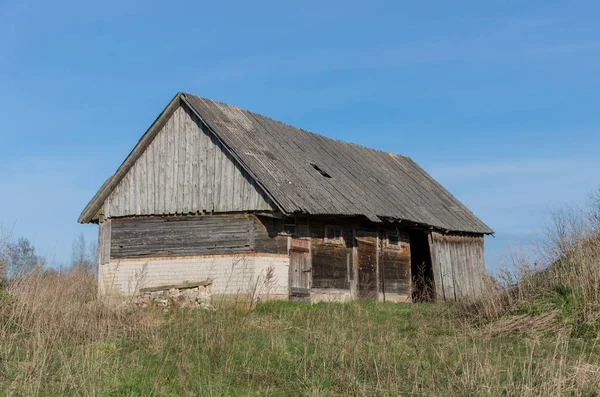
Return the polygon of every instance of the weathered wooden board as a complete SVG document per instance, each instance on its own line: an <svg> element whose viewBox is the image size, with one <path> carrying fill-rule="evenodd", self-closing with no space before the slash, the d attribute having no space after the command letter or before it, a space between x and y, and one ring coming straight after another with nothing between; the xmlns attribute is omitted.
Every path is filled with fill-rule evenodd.
<svg viewBox="0 0 600 397"><path fill-rule="evenodd" d="M111 235L111 219L107 219L99 222L98 248L98 264L103 265L109 263L110 259Z"/></svg>
<svg viewBox="0 0 600 397"><path fill-rule="evenodd" d="M379 255L377 233L374 231L359 230L356 231L356 240L358 251L358 294L360 298L376 298L379 290L378 277L378 253Z"/></svg>
<svg viewBox="0 0 600 397"><path fill-rule="evenodd" d="M198 287L202 286L205 287L213 284L212 280L208 279L203 281L193 282L186 282L178 284L161 285L154 287L140 288L139 291L141 293L164 291L172 289L189 289Z"/></svg>
<svg viewBox="0 0 600 397"><path fill-rule="evenodd" d="M482 236L444 235L432 231L430 238L430 243L437 298L448 300L459 300L465 297L476 296L483 292L483 278L485 274L485 264L483 252L484 240Z"/></svg>
<svg viewBox="0 0 600 397"><path fill-rule="evenodd" d="M273 206L269 199L212 133L210 133L194 113L183 103L165 124L105 202L104 215L108 218L142 215L157 215L272 210Z"/></svg>
<svg viewBox="0 0 600 397"><path fill-rule="evenodd" d="M293 239L291 243L290 254L289 285L292 295L299 295L304 296L308 294L311 287L311 283L312 279L311 274L312 270L310 248L310 241L308 240Z"/></svg>
<svg viewBox="0 0 600 397"><path fill-rule="evenodd" d="M410 239L408 233L404 231L395 231L382 234L382 250L379 262L381 277L381 285L380 290L385 293L394 293L406 295L410 295L411 291L411 268L410 245ZM388 238L392 234L398 237L398 245L390 245Z"/></svg>
<svg viewBox="0 0 600 397"><path fill-rule="evenodd" d="M255 217L255 231L252 237L253 241L254 251L256 252L276 254L288 254L288 236L278 235L282 230L282 226L280 222L275 222L274 218L260 217Z"/></svg>
<svg viewBox="0 0 600 397"><path fill-rule="evenodd" d="M111 220L108 239L102 244L110 243L110 259L190 256L201 255L231 254L252 252L279 251L280 236L269 237L268 231L261 222L257 221L255 216L244 214L228 214L228 215L165 217L119 218ZM273 241L273 243L256 246L255 240Z"/></svg>
<svg viewBox="0 0 600 397"><path fill-rule="evenodd" d="M328 221L310 218L310 232L312 264L312 288L318 288L341 289L349 289L351 275L349 274L348 261L348 255L352 256L353 248L352 235L352 223L342 220L338 220L337 226L342 227L343 238L344 242L340 244L325 241L325 224L334 225L333 221Z"/></svg>

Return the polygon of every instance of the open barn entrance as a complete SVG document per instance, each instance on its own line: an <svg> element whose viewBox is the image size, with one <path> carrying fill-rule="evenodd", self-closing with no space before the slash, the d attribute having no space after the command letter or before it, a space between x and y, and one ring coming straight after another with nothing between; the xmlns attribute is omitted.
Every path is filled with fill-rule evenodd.
<svg viewBox="0 0 600 397"><path fill-rule="evenodd" d="M412 298L413 302L433 301L435 296L433 277L433 271L430 251L428 239L428 234L424 231L418 230L410 231L410 252L411 262L412 284Z"/></svg>

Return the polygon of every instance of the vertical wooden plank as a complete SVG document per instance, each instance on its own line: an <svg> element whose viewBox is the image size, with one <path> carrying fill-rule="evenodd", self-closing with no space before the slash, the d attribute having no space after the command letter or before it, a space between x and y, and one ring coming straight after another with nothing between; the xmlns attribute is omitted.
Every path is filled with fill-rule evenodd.
<svg viewBox="0 0 600 397"><path fill-rule="evenodd" d="M136 183L136 169L135 165L128 173L129 186L128 191L129 198L128 203L129 201L129 206L128 213L131 214L138 215L136 210L137 206L137 197L138 195Z"/></svg>
<svg viewBox="0 0 600 397"><path fill-rule="evenodd" d="M104 238L104 228L102 223L102 217L99 222L98 229L98 241L97 260L98 266L102 265L104 262L104 252L103 248Z"/></svg>
<svg viewBox="0 0 600 397"><path fill-rule="evenodd" d="M125 207L126 201L124 192L126 175L124 176L120 183L118 185L116 189L116 192L118 192L115 197L118 198L118 211L112 216L121 216L125 211Z"/></svg>
<svg viewBox="0 0 600 397"><path fill-rule="evenodd" d="M114 195L114 190L113 193L108 196L103 205L103 209L104 215L105 217L109 218L112 210L112 203Z"/></svg>
<svg viewBox="0 0 600 397"><path fill-rule="evenodd" d="M219 211L220 197L222 186L222 178L221 180L222 170L221 172L223 162L222 160L223 154L219 143L214 149L215 155L214 167L213 174L214 172L213 181L214 188L213 201L213 207L214 211Z"/></svg>
<svg viewBox="0 0 600 397"><path fill-rule="evenodd" d="M445 279L444 284L446 291L446 299L456 300L455 283L453 274L452 259L451 251L448 242L442 242L444 253L443 272L443 276L445 275Z"/></svg>
<svg viewBox="0 0 600 397"><path fill-rule="evenodd" d="M248 207L251 208L255 208L256 204L256 198L254 194L253 194L255 190L255 182L252 178L249 182L248 193Z"/></svg>
<svg viewBox="0 0 600 397"><path fill-rule="evenodd" d="M208 158L208 150L207 150L209 139L207 135L204 130L200 128L199 133L198 159L199 167L198 166L199 174L198 180L199 184L198 188L199 190L199 209L202 211L206 211L206 205L207 201L206 194L207 184L206 177L207 179L206 166ZM194 114L194 120L197 124L200 122Z"/></svg>
<svg viewBox="0 0 600 397"><path fill-rule="evenodd" d="M376 288L377 294L383 293L383 299L385 302L385 294L383 290L382 291L381 278L382 274L380 272L380 264L381 248L380 243L381 245L380 231L378 226L377 228L376 233L375 246L376 244L375 253L375 264L376 284Z"/></svg>
<svg viewBox="0 0 600 397"><path fill-rule="evenodd" d="M215 138L210 134L208 138L207 145L208 153L206 163L206 196L207 200L206 211L212 213L214 209L216 182L215 179L215 164L217 163L216 159L217 155L216 144L217 142Z"/></svg>
<svg viewBox="0 0 600 397"><path fill-rule="evenodd" d="M230 154L224 151L224 161L223 168L224 172L223 177L223 181L225 188L223 194L223 206L222 204L223 211L230 211L234 210L232 201L233 197L233 177L235 170L233 160Z"/></svg>
<svg viewBox="0 0 600 397"><path fill-rule="evenodd" d="M465 286L463 271L465 266L462 249L464 244L451 241L449 244L451 248L451 252L453 253L452 264L453 275L453 279L455 287L455 295L458 300L462 298L465 294L466 290L466 284Z"/></svg>
<svg viewBox="0 0 600 397"><path fill-rule="evenodd" d="M463 253L465 264L464 276L465 278L467 293L468 296L474 296L476 287L475 288L475 284L480 276L478 272L476 272L473 266L473 252L476 248L476 244L470 240L463 243Z"/></svg>
<svg viewBox="0 0 600 397"><path fill-rule="evenodd" d="M480 276L479 272L475 269L475 257L477 248L477 244L473 241L469 241L468 243L465 243L465 263L467 271L467 275L466 282L468 283L469 295L474 296L476 295L477 285Z"/></svg>
<svg viewBox="0 0 600 397"><path fill-rule="evenodd" d="M468 262L467 254L471 244L466 238L462 238L460 242L454 243L457 248L459 260L459 267L457 268L459 276L457 279L457 285L459 285L460 293L460 298L472 295L472 285L471 281L474 279L475 275L471 273L470 262Z"/></svg>
<svg viewBox="0 0 600 397"><path fill-rule="evenodd" d="M127 173L124 177L121 183L122 187L122 189L121 196L123 200L122 203L122 214L120 215L126 215L124 214L130 213L130 207L131 195L129 190L130 186L129 180L130 178L130 173Z"/></svg>
<svg viewBox="0 0 600 397"><path fill-rule="evenodd" d="M133 167L129 172L130 176L130 186L129 193L131 198L130 203L130 213L135 215L139 215L138 209L139 205L139 189L138 185L139 173L139 164L136 162Z"/></svg>
<svg viewBox="0 0 600 397"><path fill-rule="evenodd" d="M261 203L262 199L260 195L256 193L259 188L255 180L252 181L253 190L254 190L252 194L252 204L253 208L259 208Z"/></svg>
<svg viewBox="0 0 600 397"><path fill-rule="evenodd" d="M192 150L190 155L192 164L191 179L191 183L190 187L191 193L191 200L190 209L193 213L201 210L199 196L200 198L199 185L199 153L200 135L202 132L192 116L191 112L188 112L187 125L188 123L188 131L187 133L192 135Z"/></svg>
<svg viewBox="0 0 600 397"><path fill-rule="evenodd" d="M155 200L156 198L155 206L158 214L164 214L165 212L166 175L167 170L166 167L166 128L167 122L161 131L157 136L157 152L155 168L156 172L155 179L156 177L156 191Z"/></svg>
<svg viewBox="0 0 600 397"><path fill-rule="evenodd" d="M241 210L246 210L247 208L245 203L246 197L247 180L244 174L244 171L240 164L236 164L238 175L238 185L237 189L238 199L238 205Z"/></svg>
<svg viewBox="0 0 600 397"><path fill-rule="evenodd" d="M453 285L455 299L460 296L460 288L458 268L459 266L458 253L454 243L450 241L446 241L445 243L447 251L449 258L449 262L450 266L449 267Z"/></svg>
<svg viewBox="0 0 600 397"><path fill-rule="evenodd" d="M146 161L148 150L146 150L140 157L137 162L139 164L138 168L137 183L138 194L137 207L137 214L143 215L147 214L147 185L146 187L147 180Z"/></svg>
<svg viewBox="0 0 600 397"><path fill-rule="evenodd" d="M134 210L135 206L135 191L134 187L135 183L134 177L134 173L130 171L127 173L125 178L126 182L126 187L125 191L127 196L126 200L127 204L125 214L132 214Z"/></svg>
<svg viewBox="0 0 600 397"><path fill-rule="evenodd" d="M482 236L480 240L475 246L475 250L473 254L473 265L474 273L478 274L474 287L474 295L477 296L483 293L485 288L484 279L485 274L486 270L485 267L484 246L485 242Z"/></svg>
<svg viewBox="0 0 600 397"><path fill-rule="evenodd" d="M355 224L352 224L352 261L353 279L351 285L351 294L354 299L358 299L359 293L358 289L359 269L358 247L356 238L357 236L356 228Z"/></svg>
<svg viewBox="0 0 600 397"><path fill-rule="evenodd" d="M115 203L115 209L111 216L119 216L121 212L121 207L123 200L121 190L122 183L120 183L115 190L114 194L114 198L113 202Z"/></svg>
<svg viewBox="0 0 600 397"><path fill-rule="evenodd" d="M218 202L216 203L218 207L218 211L227 211L228 190L229 170L229 162L227 156L227 154L221 144L220 146L220 166L218 170L220 172L215 176L218 178L220 185L220 192L218 198Z"/></svg>
<svg viewBox="0 0 600 397"><path fill-rule="evenodd" d="M231 198L232 178L232 173L231 168L233 164L230 160L229 155L223 147L222 168L222 191L221 195L222 197L222 201L221 205L222 207L222 211L229 211L231 206L230 202Z"/></svg>
<svg viewBox="0 0 600 397"><path fill-rule="evenodd" d="M215 163L215 188L216 192L215 196L214 209L216 212L220 212L224 209L222 207L224 202L223 198L226 188L223 177L225 170L226 163L224 159L225 155L220 144L216 150L218 160Z"/></svg>
<svg viewBox="0 0 600 397"><path fill-rule="evenodd" d="M444 293L443 284L441 276L440 267L436 250L436 246L433 237L432 233L429 233L428 236L429 247L431 259L434 281L435 297L439 300L444 300Z"/></svg>
<svg viewBox="0 0 600 397"><path fill-rule="evenodd" d="M176 159L177 151L175 139L176 136L175 123L174 117L169 120L167 132L167 156L166 160L167 172L166 186L165 203L165 213L174 214L176 207L175 203L176 189L175 191L176 181L178 160Z"/></svg>
<svg viewBox="0 0 600 397"><path fill-rule="evenodd" d="M177 155L178 162L176 191L177 191L176 198L176 212L182 214L184 205L185 173L185 159L187 147L185 132L183 125L184 120L183 117L185 113L181 106L178 110L175 120L176 124L176 138L177 144L176 144L178 152Z"/></svg>
<svg viewBox="0 0 600 397"><path fill-rule="evenodd" d="M469 250L469 260L471 271L475 276L472 280L472 292L473 296L479 295L481 290L481 285L483 281L483 273L478 268L477 263L479 263L479 250L480 244L477 242L473 242Z"/></svg>
<svg viewBox="0 0 600 397"><path fill-rule="evenodd" d="M179 213L181 212L183 173L183 164L182 153L185 149L181 141L180 119L181 107L174 113L173 118L174 156L173 190L172 201L172 213Z"/></svg>
<svg viewBox="0 0 600 397"><path fill-rule="evenodd" d="M182 108L182 116L181 127L185 141L185 151L183 187L183 193L182 212L188 214L192 212L193 191L192 186L192 174L193 160L192 160L194 144L194 137L191 132L188 113L185 109Z"/></svg>
<svg viewBox="0 0 600 397"><path fill-rule="evenodd" d="M165 190L160 184L160 176L161 170L160 157L160 153L161 143L160 136L163 134L159 134L155 139L153 168L154 168L154 204L154 213L159 214L161 213L159 209L159 200L161 189Z"/></svg>
<svg viewBox="0 0 600 397"><path fill-rule="evenodd" d="M467 240L460 244L460 255L462 259L462 266L460 271L462 283L462 292L463 296L472 296L473 292L473 286L472 282L477 275L472 273L471 268L470 262L468 254L471 248L471 242Z"/></svg>
<svg viewBox="0 0 600 397"><path fill-rule="evenodd" d="M148 154L146 158L147 182L147 192L146 197L148 214L155 214L156 210L154 206L155 191L155 187L154 183L155 179L155 169L154 165L155 159L155 153L157 137L156 136L152 143L150 144Z"/></svg>
<svg viewBox="0 0 600 397"><path fill-rule="evenodd" d="M120 186L121 185L117 186L115 190L111 196L111 202L110 213L106 216L111 218L119 215L119 207L121 198L119 192Z"/></svg>
<svg viewBox="0 0 600 397"><path fill-rule="evenodd" d="M234 159L229 153L227 157L228 161L228 184L227 182L228 187L227 192L228 196L227 203L227 207L232 211L238 211L239 209L234 205L235 199L235 176L237 172L237 168Z"/></svg>
<svg viewBox="0 0 600 397"><path fill-rule="evenodd" d="M111 219L102 219L99 224L98 257L98 264L103 265L109 263L110 259L111 232Z"/></svg>
<svg viewBox="0 0 600 397"><path fill-rule="evenodd" d="M238 189L239 199L239 206L242 210L246 210L248 209L247 204L247 187L248 183L246 179L245 174L241 166L238 163L239 177L239 185Z"/></svg>
<svg viewBox="0 0 600 397"><path fill-rule="evenodd" d="M172 157L171 152L172 148L172 144L170 135L172 120L169 120L166 124L163 133L163 152L161 157L161 161L164 166L163 171L163 182L164 190L163 188L162 207L162 214L166 214L170 208L168 203L171 190L170 185L172 182Z"/></svg>
<svg viewBox="0 0 600 397"><path fill-rule="evenodd" d="M232 187L233 185L232 194L232 208L236 211L242 210L241 199L241 191L243 188L243 182L241 178L241 171L239 166L233 158L232 161L234 166L233 170L233 174Z"/></svg>
<svg viewBox="0 0 600 397"><path fill-rule="evenodd" d="M245 206L246 209L250 209L254 207L252 207L252 203L254 188L252 185L252 180L250 177L246 177L248 178L245 178L245 186L244 190L245 190L244 194ZM245 175L247 175L246 172Z"/></svg>

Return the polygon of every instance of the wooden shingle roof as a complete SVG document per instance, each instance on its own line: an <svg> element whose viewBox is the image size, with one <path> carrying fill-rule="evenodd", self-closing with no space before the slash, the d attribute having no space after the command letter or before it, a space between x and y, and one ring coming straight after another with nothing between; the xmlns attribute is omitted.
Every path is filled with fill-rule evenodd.
<svg viewBox="0 0 600 397"><path fill-rule="evenodd" d="M257 180L285 213L304 213L316 215L363 215L375 222L387 219L404 220L445 230L478 233L493 233L493 231L413 161L407 157L324 137L237 107L187 94L183 94L182 98L233 153L238 160Z"/></svg>
<svg viewBox="0 0 600 397"><path fill-rule="evenodd" d="M374 222L391 221L405 221L442 230L483 234L492 234L492 230L413 161L408 157L381 151L329 138L288 125L237 107L187 94L179 93L156 121L168 114L168 109L182 102L188 105L256 182L260 185L282 212L288 214L301 213L315 215L355 215L364 216ZM109 179L83 211L79 222L90 222L100 209L105 200L136 158L153 138L151 126L114 176Z"/></svg>

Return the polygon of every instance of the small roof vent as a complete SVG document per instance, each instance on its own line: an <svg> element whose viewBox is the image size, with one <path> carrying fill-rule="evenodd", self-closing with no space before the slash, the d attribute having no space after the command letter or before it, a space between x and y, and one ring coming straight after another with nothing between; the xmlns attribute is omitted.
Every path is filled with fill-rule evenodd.
<svg viewBox="0 0 600 397"><path fill-rule="evenodd" d="M331 176L325 171L315 164L314 163L310 163L313 168L320 173L323 177L327 178L331 178Z"/></svg>

